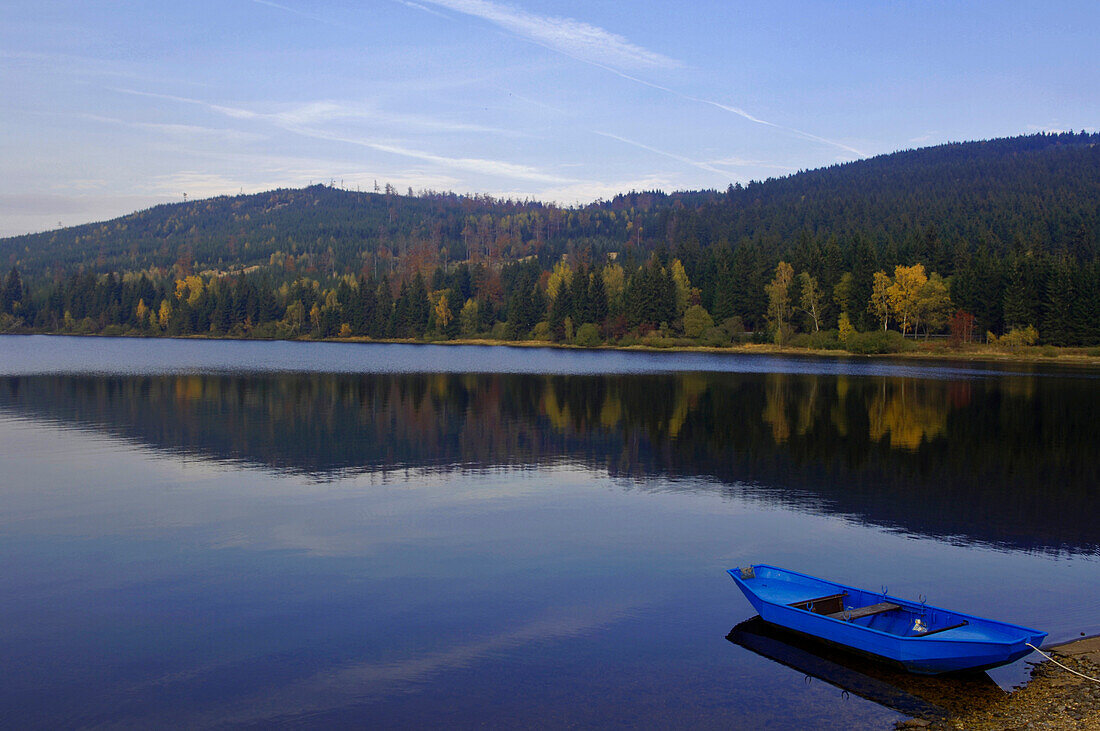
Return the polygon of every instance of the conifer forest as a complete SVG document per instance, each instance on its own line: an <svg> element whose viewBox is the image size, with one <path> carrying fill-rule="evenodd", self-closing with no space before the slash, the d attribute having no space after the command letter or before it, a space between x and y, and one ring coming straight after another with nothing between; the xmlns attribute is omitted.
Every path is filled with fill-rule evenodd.
<svg viewBox="0 0 1100 731"><path fill-rule="evenodd" d="M0 331L160 336L204 335L255 338L483 339L569 343L579 345L724 346L748 341L860 352L891 352L918 338L1020 345L1096 346L1100 337L1100 134L1058 133L916 149L720 190L627 193L578 207L427 191L347 190L332 184L162 205L114 220L0 240Z"/></svg>

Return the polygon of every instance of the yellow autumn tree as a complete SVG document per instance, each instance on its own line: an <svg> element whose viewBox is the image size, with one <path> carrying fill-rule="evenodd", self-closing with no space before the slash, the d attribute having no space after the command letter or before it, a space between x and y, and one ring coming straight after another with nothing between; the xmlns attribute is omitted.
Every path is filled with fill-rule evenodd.
<svg viewBox="0 0 1100 731"><path fill-rule="evenodd" d="M671 275L675 286L676 312L678 317L684 312L688 305L691 292L691 285L687 274L682 262L678 259L674 259L670 266Z"/></svg>
<svg viewBox="0 0 1100 731"><path fill-rule="evenodd" d="M880 271L873 274L873 284L871 300L867 310L880 319L884 332L888 327L889 319L891 311L889 295L889 290L893 283L892 279L884 272Z"/></svg>
<svg viewBox="0 0 1100 731"><path fill-rule="evenodd" d="M625 272L619 264L613 263L604 267L602 274L604 285L610 307L616 308L622 304L623 293L625 288Z"/></svg>
<svg viewBox="0 0 1100 731"><path fill-rule="evenodd" d="M554 265L547 281L547 293L551 300L555 300L561 288L570 286L572 279L572 270L565 262L560 261Z"/></svg>
<svg viewBox="0 0 1100 731"><path fill-rule="evenodd" d="M442 331L450 324L453 319L453 315L448 304L448 292L445 290L440 293L434 309L436 323L439 330Z"/></svg>
<svg viewBox="0 0 1100 731"><path fill-rule="evenodd" d="M887 290L887 298L890 309L899 323L903 334L908 333L919 315L919 300L921 291L929 281L923 265L919 263L911 266L896 265L894 273L894 280Z"/></svg>
<svg viewBox="0 0 1100 731"><path fill-rule="evenodd" d="M188 305L193 307L197 306L204 290L203 279L197 275L190 275L184 278L176 280L175 285L176 297L180 300L186 299Z"/></svg>
<svg viewBox="0 0 1100 731"><path fill-rule="evenodd" d="M172 308L167 299L163 299L159 308L158 319L158 324L161 329L167 329L172 313Z"/></svg>

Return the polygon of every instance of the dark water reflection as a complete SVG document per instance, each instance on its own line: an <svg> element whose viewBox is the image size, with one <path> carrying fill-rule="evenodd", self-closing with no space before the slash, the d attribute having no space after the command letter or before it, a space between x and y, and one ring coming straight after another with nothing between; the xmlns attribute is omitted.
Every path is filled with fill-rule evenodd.
<svg viewBox="0 0 1100 731"><path fill-rule="evenodd" d="M819 513L849 515L861 521L919 534L1018 549L1095 553L1100 545L1100 521L1095 513L1100 482L1100 434L1093 421L1100 408L1100 391L1092 380L1022 376L959 380L790 374L675 373L671 374L591 376L408 374L333 375L318 374L111 376L46 375L0 378L0 409L11 414L98 430L162 450L330 480L354 473L420 468L447 471L576 464L660 489L725 491Z"/></svg>
<svg viewBox="0 0 1100 731"><path fill-rule="evenodd" d="M737 645L723 637L754 614L723 571L744 561L772 562L860 587L890 585L892 593L1047 630L1054 641L1100 630L1098 483L1097 379L1070 371L1011 372L966 364L932 370L920 364L509 351L499 357L490 349L0 338L0 725L17 727L289 725L319 727L618 726L784 728L885 728L903 713L935 714L959 697L995 697L999 692L984 675L967 685L912 683L793 645L759 632ZM1012 684L1027 673L1022 664L995 681Z"/></svg>
<svg viewBox="0 0 1100 731"><path fill-rule="evenodd" d="M758 616L740 623L731 630L727 638L731 642L803 674L808 679L821 680L847 693L854 694L906 715L931 721L942 720L978 707L992 705L1007 695L986 673L953 674L948 676L922 676L867 659L769 624Z"/></svg>

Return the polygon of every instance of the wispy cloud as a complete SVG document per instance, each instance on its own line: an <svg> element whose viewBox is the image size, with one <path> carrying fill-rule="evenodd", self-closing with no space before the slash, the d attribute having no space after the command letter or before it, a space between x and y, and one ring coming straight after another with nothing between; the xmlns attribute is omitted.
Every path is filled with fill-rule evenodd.
<svg viewBox="0 0 1100 731"><path fill-rule="evenodd" d="M792 172L797 169L790 166L776 164L761 160L747 159L734 156L707 161L708 164L726 167L744 167L770 169L779 171Z"/></svg>
<svg viewBox="0 0 1100 731"><path fill-rule="evenodd" d="M437 16L450 19L450 17L438 11L428 7L420 3L409 0L395 0L405 6Z"/></svg>
<svg viewBox="0 0 1100 731"><path fill-rule="evenodd" d="M835 147L860 157L865 156L865 153L842 142L819 136L796 128L775 123L761 118L741 108L709 99L684 93L672 88L639 78L610 67L604 66L606 70L628 80L665 92L683 99L710 106L736 115L753 123L784 131L799 137Z"/></svg>
<svg viewBox="0 0 1100 731"><path fill-rule="evenodd" d="M673 159L709 172L725 177L729 176L727 172L714 167L706 162L693 160L681 155L656 148L637 141L622 137L611 133L596 131L595 134L646 150L652 153Z"/></svg>
<svg viewBox="0 0 1100 731"><path fill-rule="evenodd" d="M297 125L323 124L338 121L365 121L383 125L399 127L404 131L479 133L513 136L525 136L525 133L501 128L462 122L450 119L443 119L384 111L368 104L323 100L296 105L280 111L265 115L282 123Z"/></svg>
<svg viewBox="0 0 1100 731"><path fill-rule="evenodd" d="M424 0L423 5L432 5L485 20L529 41L581 60L619 68L674 68L681 65L679 61L637 45L617 34L587 23L568 18L539 15L508 5L487 0Z"/></svg>
<svg viewBox="0 0 1100 731"><path fill-rule="evenodd" d="M317 139L354 145L385 153L432 163L443 167L462 170L480 175L497 176L543 183L558 183L575 182L570 179L544 172L532 166L485 158L463 158L444 156L395 144L366 139L342 136L308 128L297 128L287 127L288 130Z"/></svg>
<svg viewBox="0 0 1100 731"><path fill-rule="evenodd" d="M231 129L207 127L196 125L169 123L154 123L120 119L101 115L86 113L82 113L74 116L85 120L135 129L147 130L178 138L193 140L202 139L219 139L234 142L244 142L261 140L265 137L260 134Z"/></svg>
<svg viewBox="0 0 1100 731"><path fill-rule="evenodd" d="M368 137L361 137L327 131L302 122L331 119L334 114L344 113L325 104L303 106L290 111L267 113L216 104L197 99L123 89L118 89L119 92L172 100L180 103L199 106L235 119L250 120L270 123L285 131L309 138L358 146L393 155L414 159L448 168L485 175L499 176L544 183L567 183L576 181L544 172L531 166L504 161L481 158L451 157L415 149L401 144Z"/></svg>
<svg viewBox="0 0 1100 731"><path fill-rule="evenodd" d="M192 105L197 105L235 119L244 120L265 120L280 126L318 125L342 121L361 121L374 123L380 126L398 127L404 132L414 131L435 132L480 133L513 136L527 136L524 132L445 119L384 111L366 103L325 100L320 100L285 106L277 111L266 112L222 105L194 98L115 87L115 92L161 99Z"/></svg>
<svg viewBox="0 0 1100 731"><path fill-rule="evenodd" d="M351 28L346 24L337 22L325 17L312 13L307 12L291 6L269 0L252 0L254 3L297 15L303 17L325 24L343 28Z"/></svg>
<svg viewBox="0 0 1100 731"><path fill-rule="evenodd" d="M625 73L623 69L639 70L680 68L684 65L678 60L634 44L622 36L599 27L575 19L535 14L513 6L488 0L395 0L403 5L416 9L433 12L429 6L435 6L487 21L518 37L581 62L601 68L633 82L668 93L685 100L707 105L736 115L750 122L780 130L801 138L837 148L857 157L863 157L866 153L846 143L814 134L795 127L779 124L762 118L740 107L693 95ZM330 22L322 18L270 0L252 0L257 3L291 12L323 22Z"/></svg>
<svg viewBox="0 0 1100 731"><path fill-rule="evenodd" d="M623 78L673 95L683 99L707 105L736 115L756 124L775 128L805 139L832 146L862 158L863 152L843 142L827 138L799 129L766 120L739 107L684 93L670 87L655 83L624 72L624 68L635 69L674 68L682 66L679 61L632 44L624 38L603 29L576 20L536 15L520 9L484 0L423 0L438 6L487 20L516 35L580 61L602 68Z"/></svg>

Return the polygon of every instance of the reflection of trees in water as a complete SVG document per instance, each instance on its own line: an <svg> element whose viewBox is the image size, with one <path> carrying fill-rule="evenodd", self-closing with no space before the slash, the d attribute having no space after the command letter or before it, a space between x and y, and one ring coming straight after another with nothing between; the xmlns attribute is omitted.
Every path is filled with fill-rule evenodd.
<svg viewBox="0 0 1100 731"><path fill-rule="evenodd" d="M869 390L870 398L862 398L866 409L867 441L883 442L894 448L915 450L923 443L944 436L948 415L955 401L949 397L950 385L943 382L884 377L872 380L878 387ZM762 420L770 426L772 437L776 444L785 444L792 435L805 436L816 428L834 431L837 436L846 436L864 423L863 419L851 420L847 408L850 385L846 377L838 377L833 385L833 398L819 398L819 392L825 389L821 378L769 373L765 381L765 405L761 415ZM827 421L820 419L825 408L829 417Z"/></svg>
<svg viewBox="0 0 1100 731"><path fill-rule="evenodd" d="M150 377L47 376L0 379L0 407L18 413L104 430L161 448L329 478L344 472L412 467L476 469L573 461L620 476L708 477L711 481L690 483L694 488L747 490L746 483L766 487L773 498L804 506L813 503L919 532L950 533L1017 545L1096 546L1100 527L1091 525L1099 476L1092 418L1098 399L1091 380L1063 378L1021 377L960 381L834 376L688 373L671 375L565 376L426 374L392 375L197 375Z"/></svg>
<svg viewBox="0 0 1100 731"><path fill-rule="evenodd" d="M804 436L813 428L817 415L819 378L810 379L807 388L802 389L792 382L792 377L787 374L768 374L766 378L766 404L761 418L771 426L772 436L776 444L783 444L790 438L792 431L799 436Z"/></svg>
<svg viewBox="0 0 1100 731"><path fill-rule="evenodd" d="M948 414L951 409L950 400L943 382L919 381L908 379L890 379L882 378L880 391L871 401L868 408L869 439L876 442L887 439L892 447L915 450L923 443L944 436Z"/></svg>

